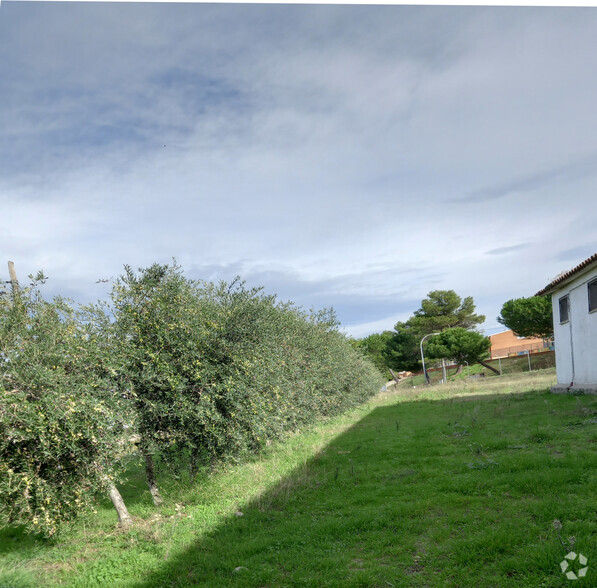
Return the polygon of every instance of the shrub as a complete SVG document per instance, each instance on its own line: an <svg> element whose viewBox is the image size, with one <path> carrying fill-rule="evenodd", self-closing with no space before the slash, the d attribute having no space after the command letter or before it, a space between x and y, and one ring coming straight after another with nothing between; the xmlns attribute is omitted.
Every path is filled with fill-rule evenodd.
<svg viewBox="0 0 597 588"><path fill-rule="evenodd" d="M278 302L275 296L265 295L260 288L247 289L242 282L211 284L186 280L178 266L154 265L135 274L129 267L115 285L112 296L120 361L120 380L130 387L146 454L158 451L167 456L190 451L193 470L198 460L206 462L256 451L270 439L278 438L320 417L334 414L362 401L379 390L381 378L376 369L350 346L347 338L339 332L332 312L305 313L291 304ZM148 482L152 488L152 464L148 462Z"/></svg>
<svg viewBox="0 0 597 588"><path fill-rule="evenodd" d="M117 398L110 389L101 366L102 341L97 338L91 315L75 311L69 302L59 298L46 303L35 283L32 288L2 296L0 306L0 516L2 523L22 524L30 531L39 532L46 536L54 535L62 523L69 521L92 506L95 492L109 489L116 472L116 456L122 435L122 423L115 418L114 404Z"/></svg>

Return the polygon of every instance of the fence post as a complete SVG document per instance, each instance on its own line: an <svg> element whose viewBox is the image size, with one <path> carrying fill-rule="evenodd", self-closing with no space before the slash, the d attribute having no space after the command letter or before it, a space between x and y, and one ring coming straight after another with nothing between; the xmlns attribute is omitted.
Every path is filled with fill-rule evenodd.
<svg viewBox="0 0 597 588"><path fill-rule="evenodd" d="M14 262L10 261L8 261L8 267L12 288L13 298L18 292L18 288L19 288L17 276L14 264Z"/></svg>

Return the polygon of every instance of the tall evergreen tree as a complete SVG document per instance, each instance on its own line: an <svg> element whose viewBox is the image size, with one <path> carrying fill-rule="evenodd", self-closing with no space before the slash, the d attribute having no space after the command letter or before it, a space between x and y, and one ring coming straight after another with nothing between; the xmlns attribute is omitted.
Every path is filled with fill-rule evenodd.
<svg viewBox="0 0 597 588"><path fill-rule="evenodd" d="M468 330L485 321L485 316L476 314L474 300L470 296L463 299L453 290L435 290L428 293L427 297L421 302L421 307L406 321L397 323L394 328L393 337L388 341L384 354L390 368L404 370L416 370L421 368L420 347L421 338L435 332L442 332L448 329L458 327Z"/></svg>
<svg viewBox="0 0 597 588"><path fill-rule="evenodd" d="M421 304L421 308L414 312L414 316L407 322L422 335L445 330L449 328L458 327L469 329L485 321L485 316L475 314L475 305L472 297L467 297L463 299L453 290L435 290L430 292Z"/></svg>

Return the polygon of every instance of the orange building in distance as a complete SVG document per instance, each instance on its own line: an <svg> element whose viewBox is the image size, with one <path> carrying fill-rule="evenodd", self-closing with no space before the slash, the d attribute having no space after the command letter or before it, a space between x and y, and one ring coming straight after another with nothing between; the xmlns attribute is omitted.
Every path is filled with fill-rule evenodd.
<svg viewBox="0 0 597 588"><path fill-rule="evenodd" d="M490 336L491 345L490 351L492 359L530 353L535 353L549 349L549 341L539 338L533 338L519 337L511 330L507 330Z"/></svg>

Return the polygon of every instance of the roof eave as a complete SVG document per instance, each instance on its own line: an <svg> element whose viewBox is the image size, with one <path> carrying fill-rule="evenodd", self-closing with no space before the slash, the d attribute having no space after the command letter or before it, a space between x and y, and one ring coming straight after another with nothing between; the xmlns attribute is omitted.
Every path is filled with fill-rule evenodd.
<svg viewBox="0 0 597 588"><path fill-rule="evenodd" d="M551 294L564 286L573 280L597 267L597 253L596 253L569 271L561 275L537 293L536 296L542 296Z"/></svg>

